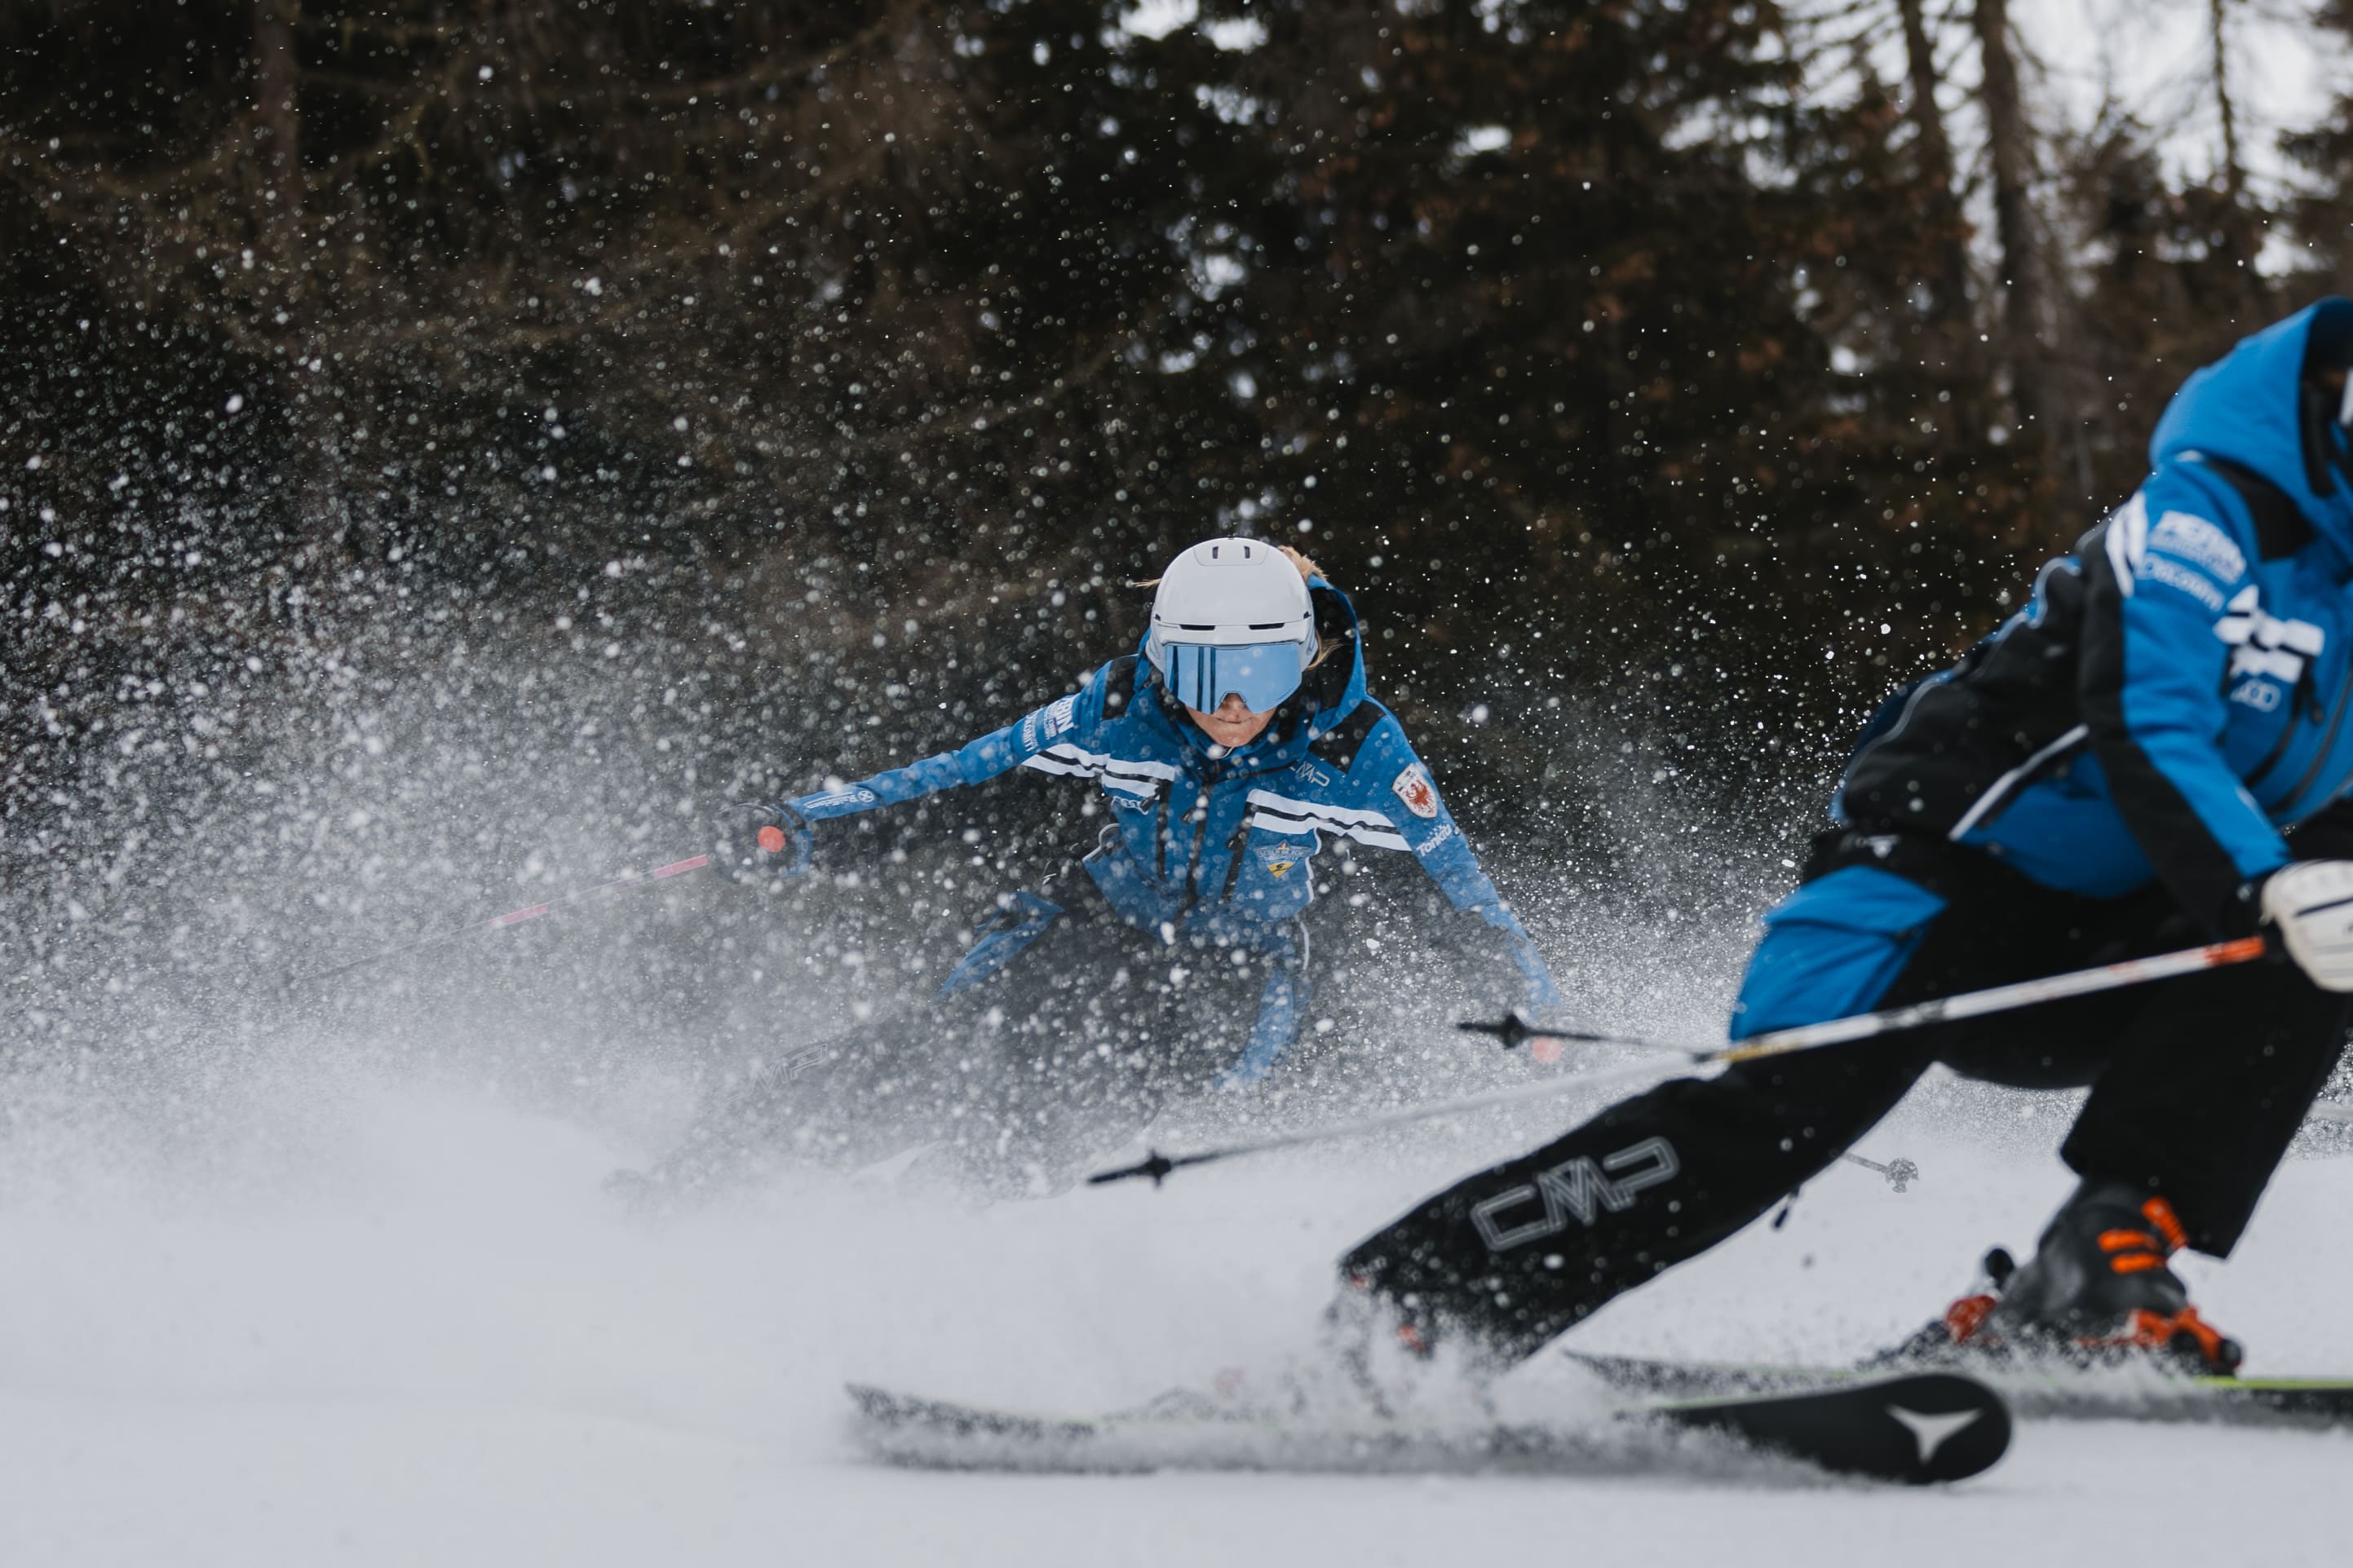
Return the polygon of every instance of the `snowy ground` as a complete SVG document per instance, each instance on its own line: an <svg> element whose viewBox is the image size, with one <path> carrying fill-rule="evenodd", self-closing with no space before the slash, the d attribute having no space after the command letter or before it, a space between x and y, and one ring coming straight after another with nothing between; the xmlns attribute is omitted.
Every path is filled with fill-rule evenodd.
<svg viewBox="0 0 2353 1568"><path fill-rule="evenodd" d="M2341 1563L2353 1555L2342 1497L2353 1437L2096 1425L2026 1426L2010 1459L1982 1480L1941 1492L1643 1481L1241 1476L1035 1479L908 1474L863 1463L842 1440L845 1376L981 1399L1079 1407L1126 1400L1299 1343L1342 1247L1505 1136L1491 1122L1402 1152L1356 1147L1204 1170L1170 1183L974 1211L938 1197L830 1183L770 1191L660 1225L617 1215L596 1184L630 1149L460 1086L290 1084L236 1150L142 1152L100 1126L57 1128L7 1144L0 1181L0 1558L5 1564L1420 1564L1477 1561L1935 1565L2098 1561L2113 1546L2137 1563ZM1780 1231L1763 1229L1609 1310L1578 1334L1589 1348L1727 1355L1846 1355L1902 1332L1945 1302L1985 1242L2025 1243L2063 1187L2052 1106L2000 1098L1960 1126L1947 1096L1908 1110L1863 1147L1919 1161L1926 1175L1905 1195L1850 1167L1814 1184ZM2353 1159L2302 1159L2284 1170L2236 1263L2194 1268L2203 1304L2254 1348L2254 1370L2353 1372L2343 1312L2353 1283ZM1541 1367L1516 1397L1543 1397Z"/></svg>

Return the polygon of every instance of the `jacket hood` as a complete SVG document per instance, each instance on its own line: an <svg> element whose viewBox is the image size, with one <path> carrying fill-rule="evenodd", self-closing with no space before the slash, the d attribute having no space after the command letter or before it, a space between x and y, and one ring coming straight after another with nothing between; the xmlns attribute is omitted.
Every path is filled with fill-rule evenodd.
<svg viewBox="0 0 2353 1568"><path fill-rule="evenodd" d="M1329 658L1307 674L1305 688L1315 705L1310 725L1319 732L1328 732L1367 698L1368 690L1359 620L1351 602L1345 594L1319 576L1309 582L1319 636L1334 647Z"/></svg>
<svg viewBox="0 0 2353 1568"><path fill-rule="evenodd" d="M2331 296L2240 341L2226 356L2193 373L2171 399L2150 440L2152 467L2192 454L2227 459L2258 474L2288 496L2315 528L2348 559L2353 559L2353 483L2321 464L2326 491L2316 489L2301 436L2300 383L2308 344L2316 335L2342 343L2353 331L2353 300Z"/></svg>

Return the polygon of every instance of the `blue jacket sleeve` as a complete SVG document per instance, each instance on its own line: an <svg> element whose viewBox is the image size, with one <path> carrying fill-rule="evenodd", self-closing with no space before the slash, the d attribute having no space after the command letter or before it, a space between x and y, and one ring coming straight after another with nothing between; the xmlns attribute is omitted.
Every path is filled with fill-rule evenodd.
<svg viewBox="0 0 2353 1568"><path fill-rule="evenodd" d="M984 783L1029 761L1053 746L1073 742L1083 744L1102 720L1111 665L1095 670L1081 690L1033 711L1017 722L980 737L955 751L936 754L832 791L805 795L790 803L812 822L845 816L963 786Z"/></svg>
<svg viewBox="0 0 2353 1568"><path fill-rule="evenodd" d="M1409 851L1454 909L1474 918L1510 958L1525 983L1522 1006L1536 1015L1561 1008L1565 999L1528 933L1486 875L1446 805L1426 765L1419 758L1394 716L1385 714L1368 736L1350 775L1365 781L1366 804L1382 812L1398 829L1398 847Z"/></svg>
<svg viewBox="0 0 2353 1568"><path fill-rule="evenodd" d="M2242 889L2292 858L2284 840L2233 772L2222 752L2232 623L2258 617L2260 592L2247 567L2255 549L2253 531L2236 504L2179 471L2160 473L2079 545L2087 591L2078 693L2084 720L2116 808L2149 862L2183 907L2218 934L2251 932L2258 912Z"/></svg>

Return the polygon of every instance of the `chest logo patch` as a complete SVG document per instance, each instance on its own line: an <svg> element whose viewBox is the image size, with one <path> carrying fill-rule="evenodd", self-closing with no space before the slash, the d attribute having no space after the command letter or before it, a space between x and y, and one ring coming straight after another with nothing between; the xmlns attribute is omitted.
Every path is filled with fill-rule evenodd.
<svg viewBox="0 0 2353 1568"><path fill-rule="evenodd" d="M1263 868L1270 876L1280 879L1296 865L1299 858L1298 851L1291 847L1283 846L1259 848L1256 853Z"/></svg>
<svg viewBox="0 0 2353 1568"><path fill-rule="evenodd" d="M1434 819L1438 810L1438 799L1431 779L1423 764L1416 762L1401 772L1391 784L1392 791L1413 815L1423 819Z"/></svg>

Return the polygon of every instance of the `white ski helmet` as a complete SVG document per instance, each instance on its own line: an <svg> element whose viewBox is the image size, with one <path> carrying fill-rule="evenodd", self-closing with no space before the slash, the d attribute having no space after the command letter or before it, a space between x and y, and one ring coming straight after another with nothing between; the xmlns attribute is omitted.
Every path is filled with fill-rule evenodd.
<svg viewBox="0 0 2353 1568"><path fill-rule="evenodd" d="M1238 695L1253 713L1273 710L1298 689L1319 645L1309 592L1300 571L1277 547L1263 542L1235 537L1205 541L1181 552L1160 578L1152 611L1145 655L1176 700L1201 711L1214 711L1228 694Z"/></svg>

